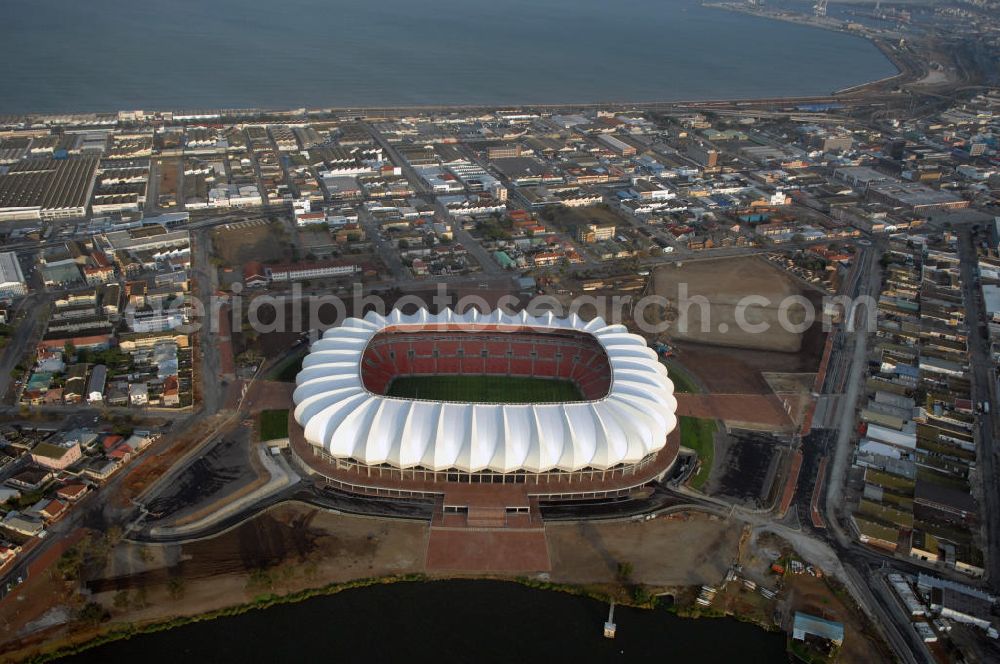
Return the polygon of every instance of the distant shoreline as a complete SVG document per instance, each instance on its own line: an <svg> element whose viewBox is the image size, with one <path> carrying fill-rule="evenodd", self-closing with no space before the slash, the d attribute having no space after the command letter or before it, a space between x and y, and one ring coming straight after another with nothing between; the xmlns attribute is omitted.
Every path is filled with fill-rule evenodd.
<svg viewBox="0 0 1000 664"><path fill-rule="evenodd" d="M699 79L702 73L711 74L719 63L718 56L703 65L698 64L702 59L680 61L676 66L669 62L653 64L650 58L653 52L641 56L643 60L635 63L632 57L622 59L623 72L634 69L626 64L641 64L653 73L656 67L676 68L677 72L672 73L661 81L656 77L633 84L631 76L627 85L614 85L613 79L605 86L601 85L599 76L614 76L607 67L599 68L587 85L580 86L579 81L571 85L543 85L546 79L557 80L559 70L549 72L542 66L543 74L530 73L525 81L527 88L506 88L498 81L499 87L485 91L480 86L460 87L464 79L460 77L456 83L438 85L437 81L429 83L422 77L418 77L411 83L401 83L398 76L371 91L366 87L351 87L358 84L350 79L346 88L334 78L323 84L323 88L330 88L329 96L351 96L351 90L356 94L388 98L387 102L367 103L322 103L296 104L294 100L302 96L316 97L316 93L305 95L286 91L287 85L254 95L258 99L248 98L247 94L232 94L224 88L215 91L211 94L203 94L196 85L189 94L190 100L206 99L208 102L184 101L174 105L169 99L164 103L154 95L145 95L134 91L124 94L113 84L106 89L107 107L102 99L102 86L98 82L88 86L82 96L66 95L65 100L54 101L42 91L33 92L34 88L26 88L24 95L11 97L12 104L21 99L27 102L22 105L28 109L37 103L39 107L56 110L30 110L7 112L0 111L8 120L27 118L37 119L54 118L62 116L90 116L104 118L115 115L120 111L143 109L151 113L162 112L172 112L176 115L196 115L203 109L205 114L227 117L272 114L324 114L358 115L383 113L387 115L396 115L407 112L452 112L505 109L535 109L554 112L575 110L628 108L656 110L716 103L819 103L835 100L831 98L845 90L856 94L866 86L877 85L902 74L899 66L871 35L822 25L817 25L808 20L796 21L784 17L746 10L731 3L707 2L695 6L701 12L700 20L704 22L706 18L703 14L719 9L728 10L730 15L741 14L754 18L774 19L803 28L815 27L826 28L827 33L840 33L843 38L852 37L866 39L880 49L881 54L897 72L889 76L883 76L889 69L879 62L876 67L877 56L872 56L869 63L867 52L859 69L857 55L854 68L834 67L840 75L833 73L829 65L814 72L806 67L801 76L779 77L780 83L774 84L767 80L747 79L741 84L745 77L739 76L726 82L726 76L714 75L708 84L689 83ZM517 96L531 98L561 97L570 101L491 101L489 97ZM797 32L791 36L796 38L796 48L809 50L809 43L825 42L829 39L803 38L802 33ZM63 101L75 99L91 107L104 110L74 110L62 107ZM773 53L762 62L765 71L771 71L782 62L782 55ZM402 101L411 98L441 97L447 101L426 103ZM776 28L765 29L759 24L749 24L748 29L774 36ZM245 99L243 103L219 105L213 99ZM733 21L722 20L721 24L729 26L725 34L734 34ZM722 54L735 60L746 60L735 50L731 55ZM166 83L166 90L174 90L169 86L178 84L176 76ZM671 94L684 95L682 99L670 99L658 96ZM832 62L832 57L822 57L818 62L827 63ZM825 81L831 91L817 90ZM640 96L648 93L653 98L637 99L631 95ZM593 96L607 94L609 98L594 100ZM145 97L148 101L132 102L135 97ZM785 92L771 93L770 90L792 90L790 94ZM795 90L810 90L804 94L796 94ZM852 83L854 75L863 82ZM864 81L869 75L873 80ZM852 50L844 47L843 52ZM478 98L486 101L472 101ZM698 67L705 67L704 72Z"/></svg>
<svg viewBox="0 0 1000 664"><path fill-rule="evenodd" d="M915 79L913 72L907 70L887 49L885 43L867 32L856 32L839 27L809 20L808 15L781 14L751 11L744 6L731 2L702 2L703 7L721 10L751 16L829 31L835 33L852 35L866 40L876 47L889 63L896 69L896 73L888 76L839 89L831 93L833 97L862 91L870 86L874 87L896 79L902 82Z"/></svg>
<svg viewBox="0 0 1000 664"><path fill-rule="evenodd" d="M411 113L498 111L537 112L564 112L598 110L664 110L678 108L694 108L716 104L727 104L749 106L760 104L808 104L843 101L846 92L886 82L904 75L901 73L860 84L823 95L763 97L726 97L668 101L620 101L510 104L455 104L336 106L287 108L226 108L198 110L182 109L139 109L152 115L169 113L182 116L203 116L205 121L256 116L263 117L308 117L312 121L326 119L322 116L370 115L398 116ZM112 111L77 111L5 114L9 118L31 118L35 120L73 116L101 118L138 109L120 109Z"/></svg>

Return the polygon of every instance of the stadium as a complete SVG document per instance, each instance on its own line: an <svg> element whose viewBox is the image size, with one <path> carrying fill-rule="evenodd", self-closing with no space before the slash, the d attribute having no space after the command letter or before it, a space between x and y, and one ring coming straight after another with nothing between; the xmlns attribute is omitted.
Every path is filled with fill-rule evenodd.
<svg viewBox="0 0 1000 664"><path fill-rule="evenodd" d="M296 379L294 421L290 423L290 445L299 465L334 489L362 495L436 499L445 511L460 512L485 505L510 512L526 511L539 502L619 498L666 475L678 454L673 386L664 367L643 339L601 319L559 318L552 315L456 313L448 308L436 315L422 309L409 316L396 309L386 316L370 312L363 319L349 318L314 342Z"/></svg>

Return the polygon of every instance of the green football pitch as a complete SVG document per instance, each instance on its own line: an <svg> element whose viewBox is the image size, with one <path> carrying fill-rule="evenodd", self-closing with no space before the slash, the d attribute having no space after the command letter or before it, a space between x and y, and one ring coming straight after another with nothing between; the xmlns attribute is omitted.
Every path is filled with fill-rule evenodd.
<svg viewBox="0 0 1000 664"><path fill-rule="evenodd" d="M523 377L462 375L448 376L404 376L395 378L385 395L395 397L446 401L492 403L538 403L583 401L582 395L571 381Z"/></svg>

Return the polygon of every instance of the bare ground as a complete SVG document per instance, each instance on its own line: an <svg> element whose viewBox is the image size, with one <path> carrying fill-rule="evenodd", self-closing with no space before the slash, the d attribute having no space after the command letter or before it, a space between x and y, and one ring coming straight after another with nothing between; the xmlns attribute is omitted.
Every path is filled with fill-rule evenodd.
<svg viewBox="0 0 1000 664"><path fill-rule="evenodd" d="M723 578L730 563L735 559L741 529L737 523L698 513L688 513L687 519L662 517L650 521L602 522L584 522L577 524L550 524L545 527L552 567L551 577L554 581L570 583L607 583L615 581L619 563L630 563L633 568L632 580L654 586L675 587L717 583Z"/></svg>
<svg viewBox="0 0 1000 664"><path fill-rule="evenodd" d="M141 546L125 542L115 549L101 577L87 583L91 598L109 610L112 623L162 621L178 616L195 615L248 602L261 595L290 593L356 579L424 572L430 527L426 522L352 517L332 513L299 503L285 503L215 538L183 545ZM577 524L547 524L545 534L552 563L551 580L562 583L606 585L619 583L619 563L631 565L631 581L661 589L687 591L702 584L719 585L731 564L740 560L746 539L744 528L737 522L696 512L684 512L647 521L593 522ZM22 658L70 639L76 642L98 635L97 628L71 623L46 626L18 641L11 631L2 656ZM15 603L0 604L0 624L12 630L18 622ZM45 607L80 605L81 595L45 598ZM778 549L782 544L761 533L757 546ZM851 621L847 639L863 643ZM769 552L759 556L758 565L768 564ZM856 621L845 607L841 620ZM756 598L737 598L741 606ZM50 589L61 594L64 583ZM759 612L767 607L744 607ZM45 617L39 612L27 619Z"/></svg>
<svg viewBox="0 0 1000 664"><path fill-rule="evenodd" d="M789 330L781 322L779 307L786 298L805 295L806 291L789 275L766 261L753 257L717 261L697 261L659 267L653 275L653 292L671 302L666 320L674 320L667 334L672 340L719 346L794 353L801 348L803 334ZM745 301L750 306L744 312L745 322L756 326L766 324L766 332L742 324L736 313L737 304ZM789 308L788 319L794 323L798 308ZM743 300L748 297L759 298L752 302Z"/></svg>
<svg viewBox="0 0 1000 664"><path fill-rule="evenodd" d="M242 267L247 261L286 261L291 259L291 252L288 235L282 224L276 222L270 223L265 220L258 219L236 222L220 226L214 231L212 237L214 251L226 266Z"/></svg>

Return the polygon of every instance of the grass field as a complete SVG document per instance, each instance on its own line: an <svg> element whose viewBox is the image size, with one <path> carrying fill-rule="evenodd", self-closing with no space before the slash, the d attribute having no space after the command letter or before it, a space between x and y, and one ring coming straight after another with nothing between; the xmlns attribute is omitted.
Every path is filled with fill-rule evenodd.
<svg viewBox="0 0 1000 664"><path fill-rule="evenodd" d="M303 348L302 350L292 355L273 368L267 376L267 380L271 380L285 382L294 382L297 375L301 370L303 361L307 353L307 349Z"/></svg>
<svg viewBox="0 0 1000 664"><path fill-rule="evenodd" d="M285 438L288 438L288 421L289 411L287 410L265 410L260 413L260 437L261 441L266 441Z"/></svg>
<svg viewBox="0 0 1000 664"><path fill-rule="evenodd" d="M668 376L673 383L675 392L680 393L696 393L700 391L696 383L692 377L675 363L668 360L664 362L668 372Z"/></svg>
<svg viewBox="0 0 1000 664"><path fill-rule="evenodd" d="M572 382L560 380L520 377L488 376L408 376L395 378L386 394L394 397L449 401L489 403L537 403L579 401L583 400L577 388Z"/></svg>
<svg viewBox="0 0 1000 664"><path fill-rule="evenodd" d="M697 474L693 476L690 482L692 488L700 490L708 479L712 466L714 454L714 434L716 430L716 424L712 420L683 416L679 420L681 440L681 445L695 450L701 462Z"/></svg>

